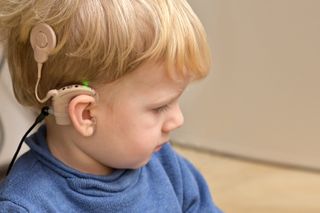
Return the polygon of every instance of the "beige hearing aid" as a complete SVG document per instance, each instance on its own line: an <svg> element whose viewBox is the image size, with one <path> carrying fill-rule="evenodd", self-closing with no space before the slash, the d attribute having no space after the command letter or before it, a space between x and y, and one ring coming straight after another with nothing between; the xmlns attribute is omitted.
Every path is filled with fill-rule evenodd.
<svg viewBox="0 0 320 213"><path fill-rule="evenodd" d="M71 100L75 97L79 95L86 95L95 96L96 94L94 90L87 86L79 85L71 85L62 88L58 90L56 95L53 96L53 103L52 101L53 109L53 113L55 117L56 123L60 125L66 125L70 124L70 119L68 113L68 105Z"/></svg>
<svg viewBox="0 0 320 213"><path fill-rule="evenodd" d="M50 54L56 46L56 36L54 31L48 24L44 23L40 23L35 26L31 31L30 38L31 45L33 49L35 61L37 62L38 68L38 75L37 82L35 88L35 96L39 102L44 103L52 97L53 113L55 117L56 123L60 125L66 125L70 124L70 119L68 113L68 105L71 99L78 95L83 94L94 96L96 96L96 92L91 88L87 86L81 85L72 85L64 87L58 90L57 89L49 90L45 98L41 99L38 96L38 87L41 77L41 73L43 64L47 61Z"/></svg>

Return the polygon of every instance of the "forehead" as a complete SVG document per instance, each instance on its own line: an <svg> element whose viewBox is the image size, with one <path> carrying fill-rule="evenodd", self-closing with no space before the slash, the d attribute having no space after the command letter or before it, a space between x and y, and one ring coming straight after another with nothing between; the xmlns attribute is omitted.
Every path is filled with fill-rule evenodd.
<svg viewBox="0 0 320 213"><path fill-rule="evenodd" d="M126 98L127 100L131 100L135 98L140 100L165 99L168 97L173 96L176 94L180 94L186 88L190 81L190 79L186 77L181 77L169 75L165 65L161 63L154 63L148 62L140 66L135 70L114 82L102 87L103 96L109 99L118 100L122 98Z"/></svg>

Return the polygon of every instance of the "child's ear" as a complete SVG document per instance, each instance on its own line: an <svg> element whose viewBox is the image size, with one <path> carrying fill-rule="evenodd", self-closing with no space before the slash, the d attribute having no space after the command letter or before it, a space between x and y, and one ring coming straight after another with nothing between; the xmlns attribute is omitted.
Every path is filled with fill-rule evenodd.
<svg viewBox="0 0 320 213"><path fill-rule="evenodd" d="M92 116L92 107L95 103L95 98L89 95L78 95L71 100L68 106L68 110L71 122L74 127L81 135L86 136L92 136L94 132L96 122L95 117Z"/></svg>

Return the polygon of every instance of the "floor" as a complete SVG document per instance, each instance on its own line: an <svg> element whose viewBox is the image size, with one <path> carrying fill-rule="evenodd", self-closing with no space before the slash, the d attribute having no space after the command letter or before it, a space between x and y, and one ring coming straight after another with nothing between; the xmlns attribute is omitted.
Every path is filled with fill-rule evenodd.
<svg viewBox="0 0 320 213"><path fill-rule="evenodd" d="M207 181L214 198L216 204L226 213L312 213L320 213L320 173L276 166L237 159L205 152L197 151L179 146L175 146L176 150L196 165L202 173Z"/></svg>

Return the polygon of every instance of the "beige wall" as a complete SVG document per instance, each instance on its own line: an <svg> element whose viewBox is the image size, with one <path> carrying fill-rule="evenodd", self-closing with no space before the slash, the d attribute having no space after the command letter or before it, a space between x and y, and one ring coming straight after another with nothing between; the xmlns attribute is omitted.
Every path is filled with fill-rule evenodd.
<svg viewBox="0 0 320 213"><path fill-rule="evenodd" d="M315 168L320 168L320 60L320 1L316 0L207 0L198 1L188 0L203 22L207 30L213 54L214 63L212 72L206 80L193 85L182 98L182 107L185 114L186 124L173 135L173 140L179 142L233 154Z"/></svg>

